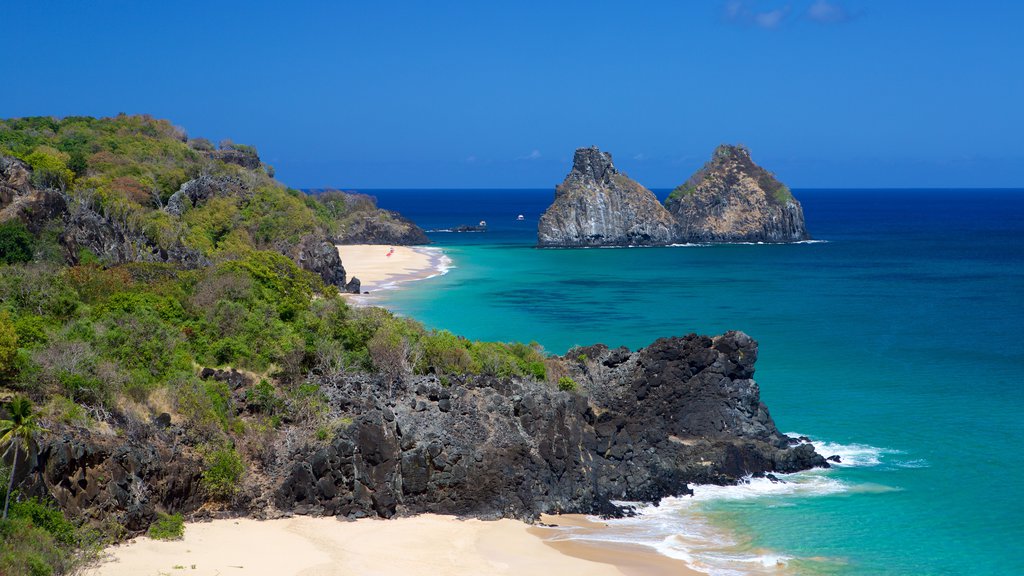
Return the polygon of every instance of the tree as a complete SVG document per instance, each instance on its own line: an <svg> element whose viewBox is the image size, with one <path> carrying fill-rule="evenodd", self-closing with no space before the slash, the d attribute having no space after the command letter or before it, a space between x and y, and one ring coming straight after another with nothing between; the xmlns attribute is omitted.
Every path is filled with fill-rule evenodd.
<svg viewBox="0 0 1024 576"><path fill-rule="evenodd" d="M0 447L7 446L4 455L5 459L13 449L13 456L10 475L6 492L2 518L7 519L10 502L19 454L23 448L28 455L34 444L34 439L37 434L45 431L38 422L32 408L31 402L26 398L21 396L17 396L8 403L9 420L0 420Z"/></svg>
<svg viewBox="0 0 1024 576"><path fill-rule="evenodd" d="M32 259L34 248L34 239L23 223L17 221L0 224L0 265L27 262Z"/></svg>

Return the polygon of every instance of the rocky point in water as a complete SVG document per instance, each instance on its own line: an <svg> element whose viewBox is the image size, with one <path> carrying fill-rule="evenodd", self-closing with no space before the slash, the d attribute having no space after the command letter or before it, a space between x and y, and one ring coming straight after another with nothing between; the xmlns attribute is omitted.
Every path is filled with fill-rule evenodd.
<svg viewBox="0 0 1024 576"><path fill-rule="evenodd" d="M259 461L253 461L245 484L231 505L235 512L264 518L294 513L350 517L386 517L427 512L492 518L509 517L532 519L541 513L562 512L617 514L623 512L612 501L656 502L662 497L689 493L688 483L734 484L749 476L830 466L810 445L780 434L761 399L753 377L758 343L740 331L721 335L663 338L636 352L598 345L570 350L564 357L549 358L559 376L572 379L577 391L563 391L551 382L480 375L436 375L389 377L377 374L347 373L310 375L310 381L326 394L330 417L341 423L330 437L314 439L300 428L286 423L266 435ZM92 518L111 517L133 532L145 528L158 510L197 511L204 503L201 457L196 450L180 444L185 432L167 416L137 427L124 439L70 429L51 434L41 446L37 461L22 473L33 494L51 493L66 511ZM240 372L205 369L198 376L223 382L231 389L232 404L240 411L259 410L250 403L257 378Z"/></svg>
<svg viewBox="0 0 1024 576"><path fill-rule="evenodd" d="M538 242L541 247L562 247L663 245L672 243L675 224L673 218L653 193L617 170L613 164L611 155L594 147L576 149L572 168L562 184L557 187L554 202L539 219Z"/></svg>
<svg viewBox="0 0 1024 576"><path fill-rule="evenodd" d="M581 148L576 151L572 170L557 190L554 202L541 217L538 229L539 246L559 247L620 246L705 242L715 243L748 242L784 243L810 239L805 224L802 208L789 189L769 172L752 161L748 149L742 146L721 145L716 149L711 160L682 185L676 188L662 206L650 191L617 171L611 161L611 155L594 148Z"/></svg>
<svg viewBox="0 0 1024 576"><path fill-rule="evenodd" d="M777 243L801 241L811 238L806 229L802 208L787 186L778 181L773 174L753 162L748 149L743 146L720 145L714 152L711 160L685 182L674 190L666 201L666 206L677 221L677 242L766 242Z"/></svg>

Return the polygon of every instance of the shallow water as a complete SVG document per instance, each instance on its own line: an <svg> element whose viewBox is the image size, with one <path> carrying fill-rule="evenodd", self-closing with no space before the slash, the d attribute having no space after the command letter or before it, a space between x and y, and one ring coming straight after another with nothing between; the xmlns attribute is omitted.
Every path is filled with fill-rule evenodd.
<svg viewBox="0 0 1024 576"><path fill-rule="evenodd" d="M830 471L803 473L778 486L762 479L736 488L701 487L693 499L667 501L621 533L642 536L668 554L684 555L714 573L905 574L1024 574L1024 505L1018 495L1024 465L1017 451L1024 442L1024 385L1020 376L1024 347L1019 330L1024 320L1024 191L954 190L798 190L812 236L825 242L794 245L746 245L617 249L535 250L536 219L553 196L552 191L374 191L383 207L400 210L428 229L489 221L486 233L432 233L430 237L450 255L454 267L447 274L386 295L388 305L429 325L480 339L536 341L555 354L594 342L638 348L660 336L742 329L760 342L756 379L779 427L816 438L824 454L840 453L845 463Z"/></svg>

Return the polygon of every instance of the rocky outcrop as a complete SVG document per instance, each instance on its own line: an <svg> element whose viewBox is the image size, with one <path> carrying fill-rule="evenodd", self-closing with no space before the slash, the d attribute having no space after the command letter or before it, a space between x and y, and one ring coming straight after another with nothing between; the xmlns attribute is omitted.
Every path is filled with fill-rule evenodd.
<svg viewBox="0 0 1024 576"><path fill-rule="evenodd" d="M176 216L180 216L187 210L192 207L201 205L213 197L224 196L233 196L244 198L251 194L240 178L229 176L218 176L203 175L182 184L177 192L171 195L164 208L169 213Z"/></svg>
<svg viewBox="0 0 1024 576"><path fill-rule="evenodd" d="M447 386L434 376L391 384L370 376L348 377L321 385L335 408L349 421L329 442L298 447L284 459L289 463L273 499L281 511L354 517L430 512L488 517L533 518L544 512L615 513L611 500L656 501L664 496L688 494L688 482L732 484L748 474L795 471L828 464L807 444L796 445L777 430L752 379L757 343L742 333L732 332L715 338L697 336L663 339L638 352L600 346L573 350L563 361L583 393L567 393L541 383L486 377L451 377Z"/></svg>
<svg viewBox="0 0 1024 576"><path fill-rule="evenodd" d="M809 239L801 206L786 186L780 182L769 172L753 162L748 149L742 146L721 145L716 149L711 160L685 183L675 189L666 202L666 206L678 222L677 237L680 242L791 242Z"/></svg>
<svg viewBox="0 0 1024 576"><path fill-rule="evenodd" d="M572 168L562 184L557 187L553 204L541 216L538 229L538 243L543 247L663 245L672 243L675 223L672 217L650 191L616 170L610 154L592 147L578 149L575 153Z"/></svg>
<svg viewBox="0 0 1024 576"><path fill-rule="evenodd" d="M234 164L250 170L258 170L261 166L261 161L255 150L249 149L224 148L207 152L208 156L212 159L231 164Z"/></svg>
<svg viewBox="0 0 1024 576"><path fill-rule="evenodd" d="M543 382L487 376L423 376L393 382L380 375L349 373L334 377L310 375L327 398L334 435L317 441L308 429L289 424L247 449L264 454L252 462L232 502L214 506L263 518L292 513L360 517L380 517L429 512L490 518L507 517L533 519L543 512L622 513L613 501L655 502L665 496L689 494L689 483L731 484L746 477L829 466L810 444L779 434L752 378L758 344L739 331L713 337L663 338L636 352L599 345L574 349L556 362L560 374L574 379L580 391L570 393ZM65 427L46 436L36 458L22 466L16 485L29 494L50 494L72 516L98 521L113 518L133 534L145 529L157 511L197 512L208 498L202 487L202 459L189 444L191 435L163 413L149 422L133 422L125 416L114 417L121 434L103 434ZM206 369L199 376L225 382L230 388L234 415L253 410L251 389L257 379L238 371Z"/></svg>
<svg viewBox="0 0 1024 576"><path fill-rule="evenodd" d="M128 439L92 433L82 429L75 429L50 438L41 446L25 486L31 493L51 495L69 516L103 524L113 521L132 534L144 531L155 518L157 511L190 512L199 508L206 498L201 488L202 460L192 448L176 443L172 431L145 438Z"/></svg>
<svg viewBox="0 0 1024 576"><path fill-rule="evenodd" d="M158 246L140 230L135 229L130 222L111 215L103 215L84 203L76 202L65 216L65 226L60 240L65 249L67 261L74 264L78 263L81 251L85 248L109 265L139 262L174 263L190 269L208 266L211 262L199 252L178 243L168 248Z"/></svg>
<svg viewBox="0 0 1024 576"><path fill-rule="evenodd" d="M28 165L16 158L0 155L0 223L16 220L23 222L31 233L39 233L49 221L63 214L67 208L66 199L60 191L34 187L31 182L31 170Z"/></svg>
<svg viewBox="0 0 1024 576"><path fill-rule="evenodd" d="M413 222L396 212L380 209L374 211L358 213L345 221L336 239L338 244L366 244L411 245L430 244L430 240L422 229Z"/></svg>
<svg viewBox="0 0 1024 576"><path fill-rule="evenodd" d="M325 283L344 288L346 284L346 272L341 260L337 247L323 236L311 234L302 238L294 253L293 258L302 268L320 276Z"/></svg>
<svg viewBox="0 0 1024 576"><path fill-rule="evenodd" d="M592 147L576 150L572 171L557 189L554 202L541 217L538 229L539 246L581 247L596 246L662 245L675 243L716 242L795 242L809 239L801 206L789 189L766 170L753 163L746 147L722 145L717 148L711 160L685 183L674 190L662 207L652 193L615 170L610 155Z"/></svg>

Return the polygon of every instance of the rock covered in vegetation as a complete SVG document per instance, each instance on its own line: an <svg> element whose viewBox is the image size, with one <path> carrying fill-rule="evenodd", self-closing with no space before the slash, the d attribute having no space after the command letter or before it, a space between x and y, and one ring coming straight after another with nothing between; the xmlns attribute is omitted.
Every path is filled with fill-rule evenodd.
<svg viewBox="0 0 1024 576"><path fill-rule="evenodd" d="M575 153L572 168L562 184L557 187L554 202L541 216L538 229L539 246L546 247L664 245L672 242L675 225L673 218L650 191L616 170L610 154L592 147L578 149Z"/></svg>
<svg viewBox="0 0 1024 576"><path fill-rule="evenodd" d="M71 209L64 215L64 230L59 239L66 252L67 262L78 264L83 250L100 257L109 264L121 264L137 262L155 263L159 262L180 264L185 268L192 269L208 266L211 262L198 251L177 242L166 248L160 246L146 235L132 226L131 222L112 215L105 216L83 203L73 203Z"/></svg>
<svg viewBox="0 0 1024 576"><path fill-rule="evenodd" d="M31 232L38 233L44 228L47 222L61 215L66 209L66 200L59 191L34 187L31 182L31 169L25 162L9 156L0 155L0 223L16 220L23 222Z"/></svg>
<svg viewBox="0 0 1024 576"><path fill-rule="evenodd" d="M786 186L780 182L769 172L752 161L748 149L742 146L722 145L715 149L712 159L683 184L675 189L666 201L666 206L678 222L678 241L683 242L791 242L809 239L801 206Z"/></svg>
<svg viewBox="0 0 1024 576"><path fill-rule="evenodd" d="M218 196L243 195L251 196L251 192L243 183L240 178L226 175L214 176L203 174L182 184L178 191L171 195L164 208L169 213L178 217L182 216L187 209L204 203L211 198Z"/></svg>
<svg viewBox="0 0 1024 576"><path fill-rule="evenodd" d="M236 146L207 152L212 159L231 164L237 165L250 170L258 170L262 166L261 161L255 149L250 147L244 147Z"/></svg>
<svg viewBox="0 0 1024 576"><path fill-rule="evenodd" d="M334 241L338 244L361 244L412 245L427 244L431 242L422 229L413 222L396 212L382 209L377 206L376 198L363 194L333 190L314 191L315 196L327 209L337 224L333 234Z"/></svg>
<svg viewBox="0 0 1024 576"><path fill-rule="evenodd" d="M275 497L276 506L285 511L358 517L430 512L488 517L532 518L544 512L615 513L611 500L656 501L664 496L688 494L688 482L733 484L746 475L796 471L829 464L806 443L795 447L776 428L752 379L757 343L744 334L732 332L715 338L696 336L662 339L641 351L609 350L602 345L573 351L563 361L584 394L565 392L536 382L488 377L453 378L449 387L432 377L416 379L389 394L385 384L373 378L345 378L325 385L332 403L350 415L352 423L323 445L297 447Z"/></svg>

